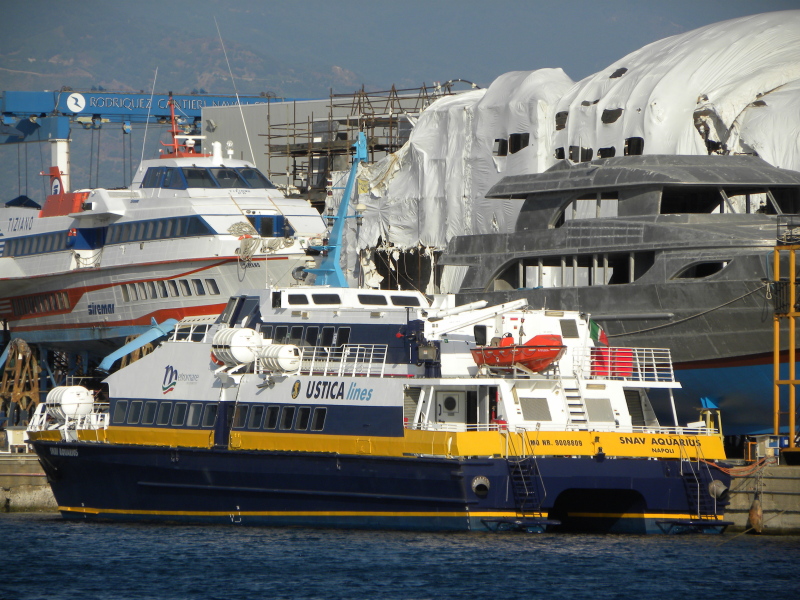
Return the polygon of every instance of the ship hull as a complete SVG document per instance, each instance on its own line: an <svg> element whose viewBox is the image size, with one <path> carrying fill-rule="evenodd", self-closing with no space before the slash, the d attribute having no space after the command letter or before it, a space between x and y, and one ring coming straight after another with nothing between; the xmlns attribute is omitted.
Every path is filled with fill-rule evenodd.
<svg viewBox="0 0 800 600"><path fill-rule="evenodd" d="M37 441L33 443L47 474L62 515L66 518L136 521L223 523L249 525L445 531L521 529L531 531L588 531L612 533L666 533L685 530L719 532L725 529L720 506L704 491L714 478L728 486L729 478L722 472L674 460L544 457L517 462L503 458L386 457L314 453L243 451Z"/></svg>

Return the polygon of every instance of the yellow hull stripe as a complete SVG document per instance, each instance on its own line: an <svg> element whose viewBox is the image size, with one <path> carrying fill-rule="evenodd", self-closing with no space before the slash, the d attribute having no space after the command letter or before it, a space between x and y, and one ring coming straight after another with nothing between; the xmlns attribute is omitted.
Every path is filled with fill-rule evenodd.
<svg viewBox="0 0 800 600"><path fill-rule="evenodd" d="M396 457L414 455L426 455L452 457L471 456L593 456L602 451L606 456L640 458L671 458L716 460L725 458L722 437L714 435L701 436L585 431L563 432L519 432L477 431L463 432L406 430L403 437L378 437L250 431L232 431L230 437L230 449L290 452L307 452ZM208 430L132 427L111 427L106 430L78 431L80 441L169 447L208 448L213 447L213 432ZM61 432L30 432L31 439L58 441Z"/></svg>
<svg viewBox="0 0 800 600"><path fill-rule="evenodd" d="M88 507L75 507L59 506L58 511L94 515L109 514L151 516L225 517L234 516L312 517L444 517L465 518L469 517L484 518L522 518L533 515L509 511L480 511L434 512L430 511L410 512L368 511L209 511L168 511L146 510L102 509ZM572 518L659 519L699 520L698 515L659 513L567 513ZM722 521L723 517L719 515L703 517L702 521ZM543 512L539 516L547 519L547 514Z"/></svg>

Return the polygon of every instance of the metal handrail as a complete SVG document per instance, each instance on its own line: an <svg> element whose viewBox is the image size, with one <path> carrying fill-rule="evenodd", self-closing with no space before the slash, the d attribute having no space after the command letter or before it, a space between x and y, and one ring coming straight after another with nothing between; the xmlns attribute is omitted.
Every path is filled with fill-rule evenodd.
<svg viewBox="0 0 800 600"><path fill-rule="evenodd" d="M648 348L614 347L615 348L595 347L574 350L574 372L587 379L612 379L633 382L656 383L671 383L675 382L670 349Z"/></svg>

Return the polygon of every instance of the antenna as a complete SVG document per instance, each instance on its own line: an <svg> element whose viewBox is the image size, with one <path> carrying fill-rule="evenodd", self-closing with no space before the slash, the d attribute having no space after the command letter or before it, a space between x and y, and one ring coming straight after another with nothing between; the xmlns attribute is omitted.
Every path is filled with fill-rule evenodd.
<svg viewBox="0 0 800 600"><path fill-rule="evenodd" d="M221 45L229 71L234 90L243 124L245 134L251 154L251 159L254 165L256 162L255 157L243 114L242 107L230 64L228 59L227 54L220 31L216 18L215 16L214 19Z"/></svg>
<svg viewBox="0 0 800 600"><path fill-rule="evenodd" d="M147 118L145 122L145 130L143 138L142 149L142 156L140 162L144 160L145 145L147 132L151 110L152 104L157 77L158 68L157 66L154 76L153 86L152 87L150 101L148 105L148 113Z"/></svg>

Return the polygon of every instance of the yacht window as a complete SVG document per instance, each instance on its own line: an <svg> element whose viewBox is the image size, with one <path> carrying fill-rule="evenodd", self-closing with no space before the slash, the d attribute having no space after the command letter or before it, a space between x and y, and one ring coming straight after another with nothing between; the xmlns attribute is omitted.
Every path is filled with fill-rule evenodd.
<svg viewBox="0 0 800 600"><path fill-rule="evenodd" d="M323 407L318 407L314 409L314 411L311 426L311 431L323 431L326 416L327 408Z"/></svg>
<svg viewBox="0 0 800 600"><path fill-rule="evenodd" d="M162 235L161 236L164 225L164 220L158 220L154 222L154 228L151 240L152 239L161 239Z"/></svg>
<svg viewBox="0 0 800 600"><path fill-rule="evenodd" d="M218 188L211 175L205 168L198 168L184 168L182 169L188 188Z"/></svg>
<svg viewBox="0 0 800 600"><path fill-rule="evenodd" d="M350 327L342 327L338 329L337 338L337 346L341 346L345 345L349 343L350 333Z"/></svg>
<svg viewBox="0 0 800 600"><path fill-rule="evenodd" d="M420 302L418 297L414 296L391 295L390 298L393 305L398 306L420 306Z"/></svg>
<svg viewBox="0 0 800 600"><path fill-rule="evenodd" d="M268 407L267 408L266 416L264 424L264 429L275 429L277 425L280 408L281 407L273 405Z"/></svg>
<svg viewBox="0 0 800 600"><path fill-rule="evenodd" d="M295 429L298 430L304 431L308 429L311 411L310 407L300 407L298 410L296 423L295 424Z"/></svg>
<svg viewBox="0 0 800 600"><path fill-rule="evenodd" d="M288 430L292 428L292 423L294 418L295 410L295 406L284 406L282 411L280 423L280 430Z"/></svg>
<svg viewBox="0 0 800 600"><path fill-rule="evenodd" d="M180 280L179 281L180 287L182 295L187 297L192 295L192 293L188 280L182 280L184 279Z"/></svg>
<svg viewBox="0 0 800 600"><path fill-rule="evenodd" d="M189 407L187 422L187 425L191 427L196 427L200 424L203 407L202 403L192 403Z"/></svg>
<svg viewBox="0 0 800 600"><path fill-rule="evenodd" d="M212 427L215 423L217 411L217 404L208 404L205 409L202 421L202 427Z"/></svg>
<svg viewBox="0 0 800 600"><path fill-rule="evenodd" d="M675 279L694 279L707 277L720 272L728 265L728 261L707 261L695 263L684 269L672 278Z"/></svg>
<svg viewBox="0 0 800 600"><path fill-rule="evenodd" d="M248 411L248 406L244 405L236 406L233 422L233 428L243 428L246 422Z"/></svg>
<svg viewBox="0 0 800 600"><path fill-rule="evenodd" d="M184 425L185 420L187 411L187 402L179 402L175 404L175 408L171 422L172 426L180 426Z"/></svg>
<svg viewBox="0 0 800 600"><path fill-rule="evenodd" d="M164 280L160 280L157 282L157 286L159 291L159 297L162 298L166 298L168 297L167 286L165 281Z"/></svg>
<svg viewBox="0 0 800 600"><path fill-rule="evenodd" d="M121 400L116 402L112 422L115 423L122 423L124 422L128 404L128 400Z"/></svg>
<svg viewBox="0 0 800 600"><path fill-rule="evenodd" d="M138 424L140 419L143 405L143 401L132 401L127 421L128 424Z"/></svg>
<svg viewBox="0 0 800 600"><path fill-rule="evenodd" d="M148 240L152 239L153 238L153 234L154 222L152 221L148 221L145 225L145 232L143 238L143 239Z"/></svg>
<svg viewBox="0 0 800 600"><path fill-rule="evenodd" d="M205 279L206 284L209 294L214 295L220 295L220 290L214 279Z"/></svg>
<svg viewBox="0 0 800 600"><path fill-rule="evenodd" d="M556 131L563 130L566 126L567 119L568 115L568 111L564 111L556 113L555 118L555 127ZM559 148L562 152L563 155L563 148Z"/></svg>
<svg viewBox="0 0 800 600"><path fill-rule="evenodd" d="M529 133L514 133L509 136L508 149L509 154L514 154L522 150L529 145Z"/></svg>
<svg viewBox="0 0 800 600"><path fill-rule="evenodd" d="M601 116L601 122L607 124L613 123L617 121L622 114L623 110L622 108L617 108L613 109L605 109Z"/></svg>
<svg viewBox="0 0 800 600"><path fill-rule="evenodd" d="M261 426L265 408L263 405L258 405L254 406L250 412L250 417L248 421L248 429L259 429Z"/></svg>
<svg viewBox="0 0 800 600"><path fill-rule="evenodd" d="M147 282L148 293L148 297L151 299L156 299L158 296L156 290L156 286L155 282L151 281Z"/></svg>
<svg viewBox="0 0 800 600"><path fill-rule="evenodd" d="M192 282L194 289L196 295L201 296L205 295L205 290L202 281L199 279L192 279Z"/></svg>
<svg viewBox="0 0 800 600"><path fill-rule="evenodd" d="M474 334L475 342L477 346L486 346L488 338L486 325L474 325Z"/></svg>
<svg viewBox="0 0 800 600"><path fill-rule="evenodd" d="M172 406L171 402L164 402L159 405L157 420L157 425L168 425Z"/></svg>
<svg viewBox="0 0 800 600"><path fill-rule="evenodd" d="M275 237L275 221L273 216L262 216L256 215L247 217L250 222L257 231L261 237Z"/></svg>
<svg viewBox="0 0 800 600"><path fill-rule="evenodd" d="M642 155L644 146L644 139L640 137L632 137L625 140L625 147L624 154L625 156L632 155Z"/></svg>
<svg viewBox="0 0 800 600"><path fill-rule="evenodd" d="M495 139L493 147L493 156L507 156L508 152L508 140L504 139Z"/></svg>
<svg viewBox="0 0 800 600"><path fill-rule="evenodd" d="M308 305L308 299L305 294L288 294L288 305Z"/></svg>
<svg viewBox="0 0 800 600"><path fill-rule="evenodd" d="M601 148L598 149L598 158L609 158L614 157L616 152L615 147L611 147Z"/></svg>
<svg viewBox="0 0 800 600"><path fill-rule="evenodd" d="M387 300L385 296L379 295L358 294L358 299L361 304L366 305L386 305L388 304Z"/></svg>
<svg viewBox="0 0 800 600"><path fill-rule="evenodd" d="M272 332L273 328L272 325L263 325L262 323L260 330L261 335L265 339L272 339Z"/></svg>
<svg viewBox="0 0 800 600"><path fill-rule="evenodd" d="M248 187L245 182L233 168L212 168L211 172L221 188L244 188Z"/></svg>
<svg viewBox="0 0 800 600"><path fill-rule="evenodd" d="M126 285L121 285L121 290L124 302L130 302L130 298L128 290Z"/></svg>
<svg viewBox="0 0 800 600"><path fill-rule="evenodd" d="M141 282L137 284L138 286L139 297L142 301L143 300L147 299L147 288L145 283Z"/></svg>
<svg viewBox="0 0 800 600"><path fill-rule="evenodd" d="M241 176L251 188L261 188L274 189L275 185L269 180L259 171L253 168L241 168L237 170Z"/></svg>
<svg viewBox="0 0 800 600"><path fill-rule="evenodd" d="M341 304L341 300L339 294L312 294L312 299L315 304L320 305L324 305Z"/></svg>
<svg viewBox="0 0 800 600"><path fill-rule="evenodd" d="M172 297L178 297L179 293L177 283L175 280L168 280L167 283L169 294Z"/></svg>
<svg viewBox="0 0 800 600"><path fill-rule="evenodd" d="M166 238L172 237L171 236L175 221L173 219L169 219L164 223L163 237Z"/></svg>

